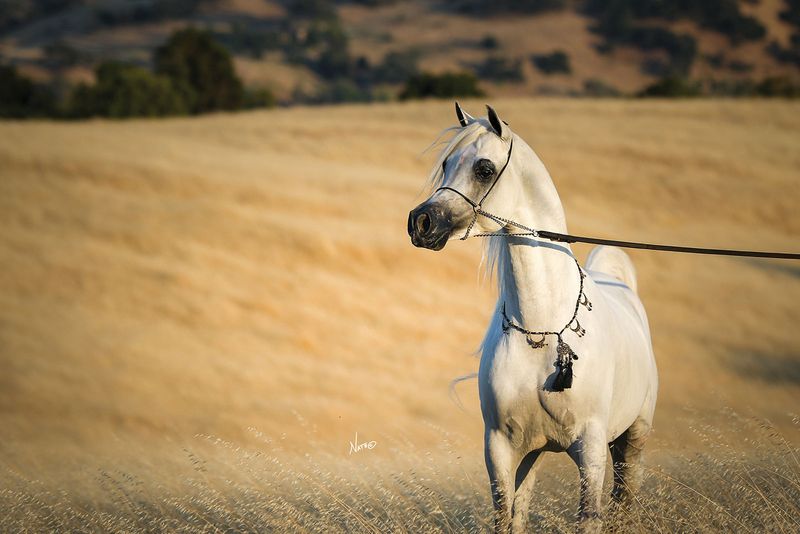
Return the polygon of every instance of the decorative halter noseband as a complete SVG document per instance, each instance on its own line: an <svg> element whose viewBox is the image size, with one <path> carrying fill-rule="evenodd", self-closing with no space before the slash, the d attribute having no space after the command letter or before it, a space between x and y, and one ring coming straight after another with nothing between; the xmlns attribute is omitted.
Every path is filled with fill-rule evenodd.
<svg viewBox="0 0 800 534"><path fill-rule="evenodd" d="M473 217L466 230L465 235L459 239L464 241L470 237L470 233L480 214L499 223L509 223L511 222L486 212L482 209L482 205L497 183L509 164L513 148L513 137L509 144L506 162L497 174L487 190L481 198L479 202L475 202L458 190L448 186L444 186L437 188L436 193L440 190L448 190L457 194L470 204L473 210ZM485 234L476 234L475 238L486 236ZM526 229L535 233L535 230L527 229Z"/></svg>
<svg viewBox="0 0 800 534"><path fill-rule="evenodd" d="M547 336L556 336L557 342L556 376L551 386L552 390L559 391L571 388L573 380L573 360L577 360L578 356L564 340L563 336L567 330L574 332L579 338L585 334L585 329L581 326L577 318L579 308L582 304L589 312L593 308L584 291L584 280L586 275L575 257L571 256L574 261L578 271L580 280L580 288L572 316L560 331L530 331L514 323L507 316L504 303L502 309L502 331L507 335L512 329L525 335L527 342L531 348L536 349L542 348L548 344L544 342ZM466 201L473 208L473 216L464 234L460 239L465 240L471 237L515 237L526 236L538 238L540 233L533 229L511 220L490 213L482 209L482 205L510 163L513 147L513 137L510 142L506 161L487 190L477 203L458 190L448 186L439 187L436 191L447 190L454 192ZM504 227L513 226L524 231L520 233L498 232L478 233L470 236L471 231L480 215L489 218Z"/></svg>

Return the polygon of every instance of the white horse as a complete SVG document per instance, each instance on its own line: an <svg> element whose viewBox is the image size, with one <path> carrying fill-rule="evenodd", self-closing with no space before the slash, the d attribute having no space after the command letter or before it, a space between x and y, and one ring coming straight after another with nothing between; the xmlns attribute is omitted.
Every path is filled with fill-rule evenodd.
<svg viewBox="0 0 800 534"><path fill-rule="evenodd" d="M601 496L609 448L614 467L613 501L627 503L640 484L643 445L651 429L656 400L658 378L646 314L637 292L635 272L629 257L618 248L602 246L592 249L583 271L567 244L555 243L533 235L510 237L521 227L567 233L563 207L547 170L533 150L506 125L488 105L488 118L474 119L455 105L460 125L441 154L430 178L436 191L409 214L408 229L413 245L440 251L449 239L475 233L491 233L487 251L489 268L496 268L500 295L483 343L478 379L484 431L485 458L495 509L495 530L521 532L526 528L536 466L544 451L566 452L579 468L581 487L578 520L578 531L596 532L601 529Z"/></svg>

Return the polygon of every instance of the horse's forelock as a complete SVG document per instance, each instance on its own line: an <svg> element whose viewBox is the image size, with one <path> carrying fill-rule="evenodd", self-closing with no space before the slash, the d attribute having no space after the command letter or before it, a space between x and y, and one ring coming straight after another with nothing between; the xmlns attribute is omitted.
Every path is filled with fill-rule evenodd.
<svg viewBox="0 0 800 534"><path fill-rule="evenodd" d="M475 120L464 127L456 126L448 128L442 131L435 141L426 149L426 152L434 148L443 144L445 145L438 155L437 160L430 173L426 183L427 187L431 190L438 188L443 184L444 176L442 169L443 162L457 149L466 144L472 143L483 133L488 131L485 121L479 120Z"/></svg>

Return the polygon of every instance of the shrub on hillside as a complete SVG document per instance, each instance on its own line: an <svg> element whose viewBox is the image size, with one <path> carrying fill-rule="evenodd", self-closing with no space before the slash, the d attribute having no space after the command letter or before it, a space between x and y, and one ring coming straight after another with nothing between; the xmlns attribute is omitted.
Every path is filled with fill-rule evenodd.
<svg viewBox="0 0 800 534"><path fill-rule="evenodd" d="M372 77L375 82L380 83L401 83L413 76L419 73L418 63L419 59L419 55L416 51L410 50L401 52L396 51L387 53L384 57L382 63L376 66L372 70Z"/></svg>
<svg viewBox="0 0 800 534"><path fill-rule="evenodd" d="M532 55L531 60L538 70L547 75L560 73L567 74L571 73L571 67L569 57L564 51L558 50L548 54Z"/></svg>
<svg viewBox="0 0 800 534"><path fill-rule="evenodd" d="M331 80L351 76L353 64L349 50L349 39L343 27L338 22L333 22L323 25L314 25L309 33L308 38L309 46L319 46L321 51L317 60L311 65L317 73L325 79Z"/></svg>
<svg viewBox="0 0 800 534"><path fill-rule="evenodd" d="M608 47L622 45L633 46L645 51L662 50L669 56L669 63L665 68L670 74L687 75L693 63L697 53L697 44L695 38L688 34L677 34L667 29L656 26L630 26L625 30L606 37Z"/></svg>
<svg viewBox="0 0 800 534"><path fill-rule="evenodd" d="M621 92L615 87L601 80L595 79L587 79L584 83L584 95L592 97L617 97L622 96Z"/></svg>
<svg viewBox="0 0 800 534"><path fill-rule="evenodd" d="M167 77L171 80L175 90L179 91L191 114L217 110L235 110L242 106L244 99L244 91L242 83L236 74L230 54L225 48L214 40L210 33L192 28L188 28L174 33L166 43L155 51L154 60L156 73Z"/></svg>
<svg viewBox="0 0 800 534"><path fill-rule="evenodd" d="M779 43L775 42L770 43L767 48L768 53L774 57L777 61L794 65L800 68L800 33L793 33L790 38L790 44L786 47L781 46Z"/></svg>
<svg viewBox="0 0 800 534"><path fill-rule="evenodd" d="M493 35L487 33L479 42L479 46L487 50L496 50L499 46L499 42L497 38Z"/></svg>
<svg viewBox="0 0 800 534"><path fill-rule="evenodd" d="M182 93L176 90L171 79L165 76L155 75L143 68L117 62L104 62L96 70L96 83L92 86L81 84L74 89L68 101L67 114L74 118L82 118L96 116L119 118L144 116L149 117L186 114L189 110L188 105Z"/></svg>
<svg viewBox="0 0 800 534"><path fill-rule="evenodd" d="M754 97L777 98L796 98L800 97L800 84L784 76L773 76L762 79L759 83L750 79L736 80L713 80L709 82L708 90L711 95L729 97Z"/></svg>
<svg viewBox="0 0 800 534"><path fill-rule="evenodd" d="M14 118L38 117L52 115L56 112L55 100L51 92L46 88L36 84L30 79L19 74L15 66L0 65L0 117Z"/></svg>
<svg viewBox="0 0 800 534"><path fill-rule="evenodd" d="M332 20L338 18L335 3L330 0L291 0L288 5L288 13L290 17L296 19L319 20Z"/></svg>
<svg viewBox="0 0 800 534"><path fill-rule="evenodd" d="M90 4L93 10L93 14L96 21L105 26L117 26L133 24L140 24L173 18L179 18L194 14L204 0L137 0L139 1L115 2L97 2Z"/></svg>
<svg viewBox="0 0 800 534"><path fill-rule="evenodd" d="M247 55L253 58L258 59L262 58L265 52L280 49L282 42L282 34L276 30L267 30L256 28L251 28L247 25L239 22L233 24L231 31L232 32L216 36L231 50L237 54Z"/></svg>
<svg viewBox="0 0 800 534"><path fill-rule="evenodd" d="M363 88L348 79L339 79L332 82L318 92L309 102L321 104L328 103L367 102L372 101L372 96L369 90Z"/></svg>
<svg viewBox="0 0 800 534"><path fill-rule="evenodd" d="M670 21L681 19L687 19L695 22L701 26L718 32L728 37L733 44L748 40L757 40L763 38L766 31L759 21L742 13L737 0L674 0L670 1L658 0L588 0L584 8L587 13L597 19L596 30L611 40L616 40L616 36L623 35L633 27L636 20L655 19Z"/></svg>
<svg viewBox="0 0 800 534"><path fill-rule="evenodd" d="M514 13L533 14L564 9L569 4L568 0L456 0L458 1L448 3L457 11L476 16L483 16L501 14Z"/></svg>
<svg viewBox="0 0 800 534"><path fill-rule="evenodd" d="M779 13L779 17L786 22L793 25L798 28L800 28L800 0L784 0L785 8Z"/></svg>
<svg viewBox="0 0 800 534"><path fill-rule="evenodd" d="M276 100L274 95L270 90L262 88L257 88L255 89L249 89L245 91L244 101L242 107L246 109L265 108L270 108L276 106Z"/></svg>
<svg viewBox="0 0 800 534"><path fill-rule="evenodd" d="M618 45L632 46L645 50L664 50L670 55L670 64L666 69L669 74L687 76L697 53L697 45L694 38L686 34L677 34L666 28L642 22L656 20L671 21L686 19L727 36L735 44L745 41L762 39L767 32L757 19L744 15L741 11L737 0L707 0L700 2L689 0L666 1L662 0L588 0L584 6L585 12L597 20L591 30L603 36L605 41L601 49L609 50Z"/></svg>
<svg viewBox="0 0 800 534"><path fill-rule="evenodd" d="M377 7L381 6L394 4L398 2L398 0L342 0L344 1L348 1L351 3L363 5L369 7Z"/></svg>
<svg viewBox="0 0 800 534"><path fill-rule="evenodd" d="M524 75L522 69L522 60L506 58L494 55L489 57L482 63L476 65L477 74L480 78L497 82L518 82L524 80Z"/></svg>
<svg viewBox="0 0 800 534"><path fill-rule="evenodd" d="M349 39L347 33L334 12L331 17L322 19L314 19L303 27L295 27L290 22L287 29L288 43L283 48L288 62L306 66L310 68L323 78L327 80L334 80L340 78L352 77L354 73L355 63L350 54L349 45Z"/></svg>
<svg viewBox="0 0 800 534"><path fill-rule="evenodd" d="M0 33L4 33L34 20L56 14L83 3L83 0L4 0L0 2Z"/></svg>
<svg viewBox="0 0 800 534"><path fill-rule="evenodd" d="M88 59L85 55L80 52L63 40L59 40L49 43L42 47L44 59L44 64L51 68L59 69L74 66Z"/></svg>
<svg viewBox="0 0 800 534"><path fill-rule="evenodd" d="M478 80L474 74L466 72L452 72L440 74L423 73L410 77L399 96L401 100L424 98L428 97L441 98L483 96L484 92L478 87Z"/></svg>
<svg viewBox="0 0 800 534"><path fill-rule="evenodd" d="M756 87L756 93L760 96L769 97L800 98L800 85L785 76L773 76L763 79Z"/></svg>
<svg viewBox="0 0 800 534"><path fill-rule="evenodd" d="M702 88L699 82L692 81L680 76L668 76L644 88L637 96L642 97L658 97L681 98L702 96Z"/></svg>

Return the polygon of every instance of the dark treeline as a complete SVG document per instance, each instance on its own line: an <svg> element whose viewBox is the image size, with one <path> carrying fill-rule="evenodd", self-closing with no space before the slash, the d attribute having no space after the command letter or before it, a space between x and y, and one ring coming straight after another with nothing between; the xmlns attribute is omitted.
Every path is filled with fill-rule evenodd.
<svg viewBox="0 0 800 534"><path fill-rule="evenodd" d="M20 75L13 66L0 67L0 116L20 118L28 116L35 117L85 118L95 116L119 118L139 116L160 116L196 114L220 110L235 110L244 108L269 106L273 104L273 97L266 91L247 92L235 72L229 52L212 38L209 32L192 28L176 31L164 45L156 49L153 55L154 71L139 66L113 61L104 61L95 68L95 84L81 83L74 87L60 103L51 88L36 84Z"/></svg>

